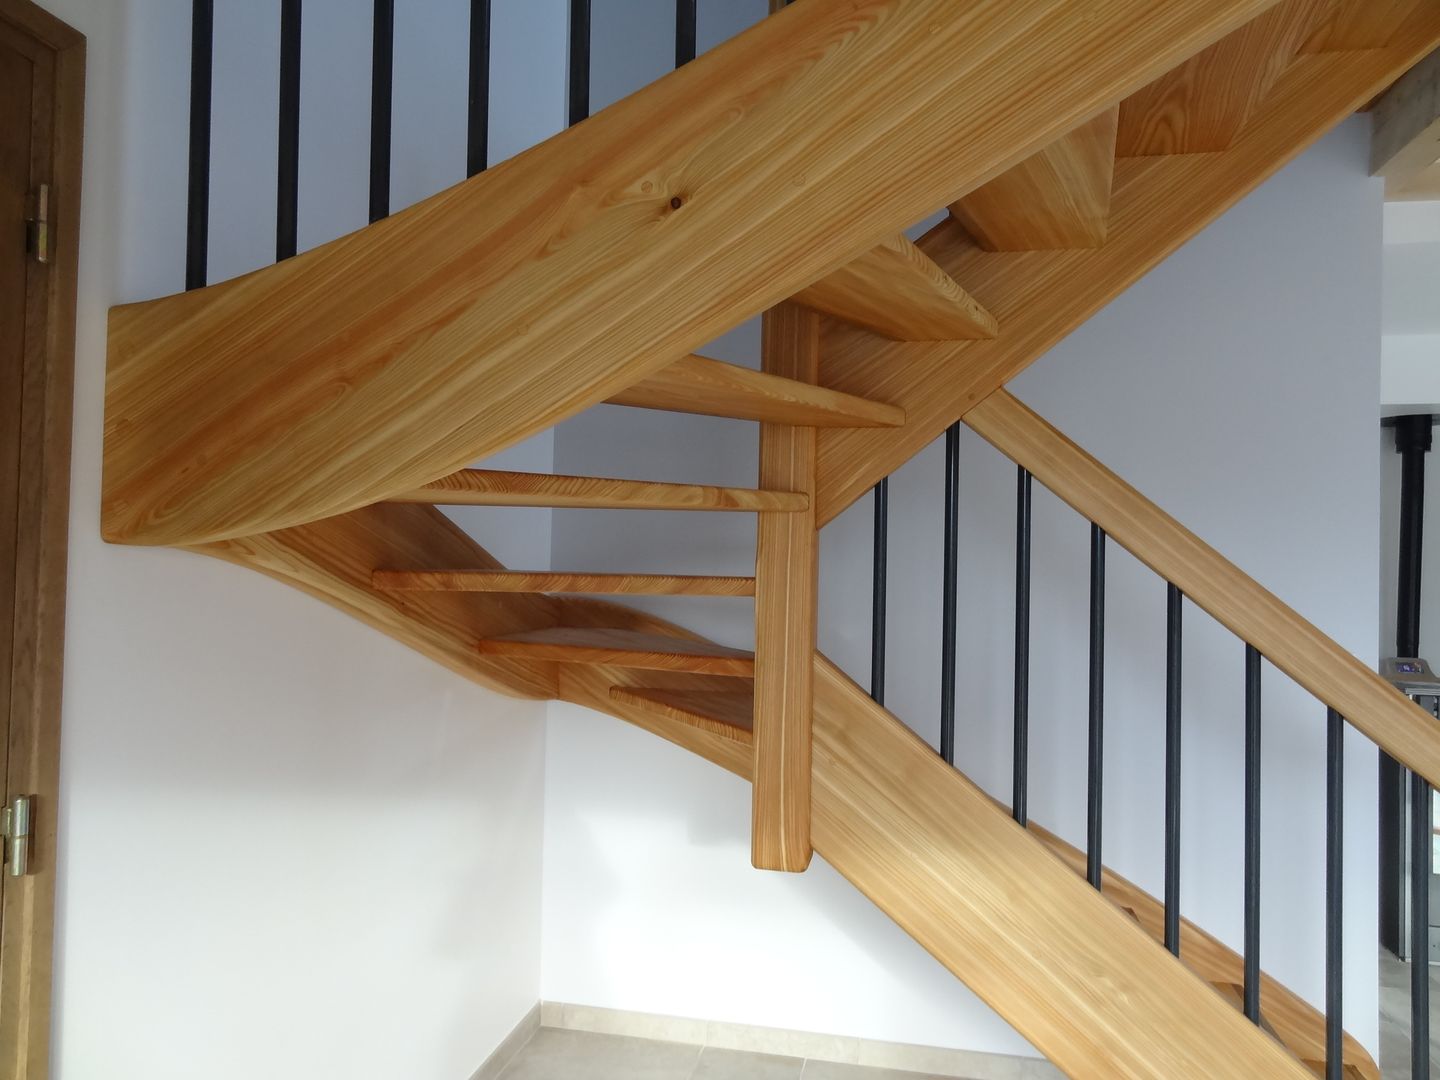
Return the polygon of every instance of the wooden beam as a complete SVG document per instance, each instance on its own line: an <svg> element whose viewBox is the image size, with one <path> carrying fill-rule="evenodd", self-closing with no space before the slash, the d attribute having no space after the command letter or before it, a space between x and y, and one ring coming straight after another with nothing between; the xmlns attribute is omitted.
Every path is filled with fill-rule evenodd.
<svg viewBox="0 0 1440 1080"><path fill-rule="evenodd" d="M384 591L502 593L589 593L603 595L647 595L754 596L755 582L752 577L720 576L557 572L524 572L493 570L375 570L372 576L373 587Z"/></svg>
<svg viewBox="0 0 1440 1080"><path fill-rule="evenodd" d="M1319 17L1334 6L1335 0L1287 0L1196 55L1121 103L1116 154L1129 156L1225 151L1316 26Z"/></svg>
<svg viewBox="0 0 1440 1080"><path fill-rule="evenodd" d="M725 691L617 686L609 690L610 698L614 701L657 713L669 719L720 735L725 738L753 747L753 689Z"/></svg>
<svg viewBox="0 0 1440 1080"><path fill-rule="evenodd" d="M883 402L866 399L706 357L692 355L670 365L606 401L611 404L785 424L833 427L893 427L904 423L904 411Z"/></svg>
<svg viewBox="0 0 1440 1080"><path fill-rule="evenodd" d="M1104 243L1107 234L1119 107L1112 106L1005 173L961 198L949 208L970 235L987 251L1016 251L1097 247Z"/></svg>
<svg viewBox="0 0 1440 1080"><path fill-rule="evenodd" d="M1387 199L1416 198L1440 198L1440 124L1440 51L1435 51L1404 75L1384 95L1374 107L1371 149L1371 173L1385 178Z"/></svg>
<svg viewBox="0 0 1440 1080"><path fill-rule="evenodd" d="M608 627L553 626L549 628L481 640L476 647L484 656L586 664L609 664L647 670L676 671L746 678L753 676L754 664L750 653L702 641L687 640L636 630Z"/></svg>
<svg viewBox="0 0 1440 1080"><path fill-rule="evenodd" d="M999 330L993 317L902 234L876 247L797 293L792 300L894 340L913 341L994 338Z"/></svg>
<svg viewBox="0 0 1440 1080"><path fill-rule="evenodd" d="M796 514L759 514L757 521L756 552L754 743L752 862L757 868L802 872L810 863L812 659L817 643L818 539L813 510ZM815 382L820 371L820 315L792 301L765 312L762 325L762 364L767 372L802 382ZM760 427L759 485L812 492L815 480L816 429L768 422Z"/></svg>
<svg viewBox="0 0 1440 1080"><path fill-rule="evenodd" d="M345 511L448 474L611 396L820 278L1026 157L1265 9L1273 0L1092 0L866 0L808 0L762 21L663 78L531 150L356 233L225 284L111 311L102 518L105 537L117 542L184 544L267 531Z"/></svg>
<svg viewBox="0 0 1440 1080"><path fill-rule="evenodd" d="M1108 240L1100 249L992 254L981 250L955 221L939 224L919 245L954 278L961 280L997 317L1006 331L994 341L919 344L890 342L840 325L826 327L824 347L827 386L896 403L906 410L906 425L883 432L822 431L819 436L818 521L823 525L929 444L977 402L1023 370L1170 253L1339 122L1374 97L1440 42L1440 8L1433 5L1389 49L1301 56L1281 78L1229 150L1214 154L1117 160Z"/></svg>
<svg viewBox="0 0 1440 1080"><path fill-rule="evenodd" d="M1108 536L1165 579L1330 708L1337 710L1385 751L1433 783L1440 783L1440 728L1431 716L1371 669L1215 551L1007 392L997 392L966 414L966 422L995 447L1031 472L1038 481L1106 532Z"/></svg>
<svg viewBox="0 0 1440 1080"><path fill-rule="evenodd" d="M670 510L683 511L752 511L797 512L809 507L809 497L805 493L547 474L467 469L414 489L393 495L386 501L449 505L509 506Z"/></svg>

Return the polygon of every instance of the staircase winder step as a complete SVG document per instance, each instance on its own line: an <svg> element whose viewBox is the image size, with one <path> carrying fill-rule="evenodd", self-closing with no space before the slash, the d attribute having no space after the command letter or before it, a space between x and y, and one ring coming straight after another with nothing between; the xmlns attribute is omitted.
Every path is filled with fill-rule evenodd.
<svg viewBox="0 0 1440 1080"><path fill-rule="evenodd" d="M695 511L800 512L809 508L809 496L802 492L781 491L492 470L465 469L420 487L391 496L386 502L455 505L672 510Z"/></svg>
<svg viewBox="0 0 1440 1080"><path fill-rule="evenodd" d="M372 575L372 585L380 590L397 591L502 593L563 593L615 595L753 596L754 577L727 576L633 574L482 570L467 570L375 570Z"/></svg>
<svg viewBox="0 0 1440 1080"><path fill-rule="evenodd" d="M614 686L609 691L610 698L618 703L638 708L746 745L753 743L753 688L730 691L691 689Z"/></svg>
<svg viewBox="0 0 1440 1080"><path fill-rule="evenodd" d="M752 653L710 643L652 633L614 628L559 626L481 640L476 646L482 654L567 663L604 664L640 669L676 671L744 678L753 677L754 666Z"/></svg>

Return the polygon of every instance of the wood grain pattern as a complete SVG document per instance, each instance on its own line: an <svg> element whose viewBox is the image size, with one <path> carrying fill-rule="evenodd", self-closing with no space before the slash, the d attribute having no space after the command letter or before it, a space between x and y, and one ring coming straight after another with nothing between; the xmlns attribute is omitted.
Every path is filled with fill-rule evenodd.
<svg viewBox="0 0 1440 1080"><path fill-rule="evenodd" d="M1336 0L1325 18L1304 45L1304 51L1311 53L1385 48L1394 44L1396 40L1433 0L1365 0L1361 3Z"/></svg>
<svg viewBox="0 0 1440 1080"><path fill-rule="evenodd" d="M1151 569L1180 588L1186 597L1263 654L1265 658L1330 707L1334 708L1387 752L1434 783L1440 782L1440 729L1432 717L1368 667L1005 391L1000 391L966 414L966 423L1007 456L1027 468L1034 477Z"/></svg>
<svg viewBox="0 0 1440 1080"><path fill-rule="evenodd" d="M1121 156L1214 152L1227 149L1252 113L1316 27L1318 17L1334 5L1335 0L1287 0L1191 58L1123 102L1121 106L1116 151Z"/></svg>
<svg viewBox="0 0 1440 1080"><path fill-rule="evenodd" d="M676 575L482 570L433 570L376 570L372 576L373 587L385 591L500 593L588 593L608 595L754 596L755 578L738 576Z"/></svg>
<svg viewBox="0 0 1440 1080"><path fill-rule="evenodd" d="M1431 191L1440 194L1440 188L1430 180L1440 159L1440 51L1435 51L1400 78L1374 106L1371 148L1371 172L1385 178L1387 199L1426 197Z"/></svg>
<svg viewBox="0 0 1440 1080"><path fill-rule="evenodd" d="M1300 57L1282 76L1230 149L1216 154L1120 159L1116 164L1109 236L1102 248L1051 252L986 253L953 221L938 226L918 244L992 311L1005 329L995 341L898 344L841 325L825 327L825 384L856 394L894 402L906 410L906 425L883 432L822 431L819 436L818 520L823 525L941 435L965 411L1032 363L1167 255L1346 116L1370 100L1440 42L1440 10L1433 5L1388 49Z"/></svg>
<svg viewBox="0 0 1440 1080"><path fill-rule="evenodd" d="M897 235L795 294L794 301L895 340L913 341L994 338L999 330L993 317L903 235Z"/></svg>
<svg viewBox="0 0 1440 1080"><path fill-rule="evenodd" d="M794 512L806 509L811 501L806 493L561 475L467 469L407 492L394 494L386 501L446 505L465 505L672 510L683 511L755 511Z"/></svg>
<svg viewBox="0 0 1440 1080"><path fill-rule="evenodd" d="M894 406L713 359L692 355L672 364L606 401L613 404L776 423L834 427L898 426L904 422L904 411Z"/></svg>
<svg viewBox="0 0 1440 1080"><path fill-rule="evenodd" d="M754 752L752 834L752 863L756 868L799 872L810 863L812 660L816 646L818 589L818 535L812 509L798 514L759 514L756 537ZM795 301L765 312L762 323L762 363L765 371L803 382L815 382L820 372L820 315ZM780 424L760 425L759 486L813 492L815 479L816 429Z"/></svg>
<svg viewBox="0 0 1440 1080"><path fill-rule="evenodd" d="M988 251L1017 251L1097 247L1104 243L1107 234L1119 107L1114 105L1000 176L964 196L949 208L979 245Z"/></svg>
<svg viewBox="0 0 1440 1080"><path fill-rule="evenodd" d="M578 627L562 625L481 640L476 647L482 655L564 663L607 664L649 670L665 670L748 678L754 675L754 663L751 653L702 641L687 640L635 630L607 627Z"/></svg>
<svg viewBox="0 0 1440 1080"><path fill-rule="evenodd" d="M610 688L609 695L614 701L657 712L669 719L717 734L727 739L744 743L748 747L753 746L753 689L730 691L616 686Z"/></svg>
<svg viewBox="0 0 1440 1080"><path fill-rule="evenodd" d="M1014 164L1264 10L1272 0L859 0L808 0L762 21L640 91L510 160L360 231L231 282L110 312L102 531L113 541L180 545L272 530L345 511L446 475L611 396L810 284Z"/></svg>

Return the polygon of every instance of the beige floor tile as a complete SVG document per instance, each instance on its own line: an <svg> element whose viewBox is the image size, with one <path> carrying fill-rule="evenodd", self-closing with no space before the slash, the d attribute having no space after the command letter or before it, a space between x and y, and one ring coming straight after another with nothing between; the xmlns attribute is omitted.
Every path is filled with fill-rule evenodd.
<svg viewBox="0 0 1440 1080"><path fill-rule="evenodd" d="M942 1077L930 1074L845 1064L816 1061L807 1061L801 1075L803 1080L956 1080L952 1077Z"/></svg>
<svg viewBox="0 0 1440 1080"><path fill-rule="evenodd" d="M804 1063L801 1058L756 1053L708 1047L702 1053L692 1080L799 1080Z"/></svg>
<svg viewBox="0 0 1440 1080"><path fill-rule="evenodd" d="M541 1029L501 1076L501 1080L689 1080L699 1059L700 1048L696 1046L608 1035L560 1030Z"/></svg>

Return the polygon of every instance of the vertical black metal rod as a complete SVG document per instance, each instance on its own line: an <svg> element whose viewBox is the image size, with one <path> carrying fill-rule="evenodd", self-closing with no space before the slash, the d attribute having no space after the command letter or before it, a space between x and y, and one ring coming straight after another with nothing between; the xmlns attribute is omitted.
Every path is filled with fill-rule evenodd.
<svg viewBox="0 0 1440 1080"><path fill-rule="evenodd" d="M1098 890L1102 884L1103 720L1104 677L1105 577L1105 532L1092 522L1091 531L1089 677L1089 745L1087 823L1087 880Z"/></svg>
<svg viewBox="0 0 1440 1080"><path fill-rule="evenodd" d="M485 170L488 164L489 100L491 38L491 0L471 0L469 30L467 131L466 176L473 176Z"/></svg>
<svg viewBox="0 0 1440 1080"><path fill-rule="evenodd" d="M591 40L591 0L570 0L569 31L568 124L573 125L588 117L590 110Z"/></svg>
<svg viewBox="0 0 1440 1080"><path fill-rule="evenodd" d="M1024 827L1028 821L1028 738L1031 590L1032 476L1023 466L1017 466L1014 677L1013 698L1012 811L1015 820Z"/></svg>
<svg viewBox="0 0 1440 1080"><path fill-rule="evenodd" d="M697 0L676 0L675 63L677 69L695 58L697 45Z"/></svg>
<svg viewBox="0 0 1440 1080"><path fill-rule="evenodd" d="M945 437L944 548L943 570L940 717L940 751L944 760L953 765L955 760L955 711L957 639L960 429L958 421L947 429Z"/></svg>
<svg viewBox="0 0 1440 1080"><path fill-rule="evenodd" d="M1164 910L1164 945L1175 956L1180 956L1180 884L1182 745L1182 639L1184 598L1180 588L1167 583L1167 662L1166 685Z"/></svg>
<svg viewBox="0 0 1440 1080"><path fill-rule="evenodd" d="M1343 1080L1343 791L1344 757L1344 719L1332 708L1328 714L1326 789L1326 1048L1326 1080Z"/></svg>
<svg viewBox="0 0 1440 1080"><path fill-rule="evenodd" d="M302 0L282 0L281 10L276 240L276 261L283 261L297 252L301 44Z"/></svg>
<svg viewBox="0 0 1440 1080"><path fill-rule="evenodd" d="M1244 954L1244 1011L1247 1018L1258 1024L1260 1017L1260 953L1261 755L1261 653L1247 642L1245 654L1245 750L1244 773Z"/></svg>
<svg viewBox="0 0 1440 1080"><path fill-rule="evenodd" d="M188 165L187 220L185 284L186 290L203 287L207 282L212 84L213 68L213 0L192 0L192 25Z"/></svg>
<svg viewBox="0 0 1440 1080"><path fill-rule="evenodd" d="M871 696L879 704L884 704L885 687L887 609L888 531L888 495L889 477L881 480L874 488L874 508L872 592Z"/></svg>
<svg viewBox="0 0 1440 1080"><path fill-rule="evenodd" d="M372 223L389 215L390 203L393 86L394 0L374 0L372 56L369 218Z"/></svg>
<svg viewBox="0 0 1440 1080"><path fill-rule="evenodd" d="M1430 1080L1429 990L1429 891L1432 863L1431 852L1432 838L1431 789L1429 783L1417 773L1410 773L1411 804L1410 860L1411 968L1411 1048L1412 1080Z"/></svg>

